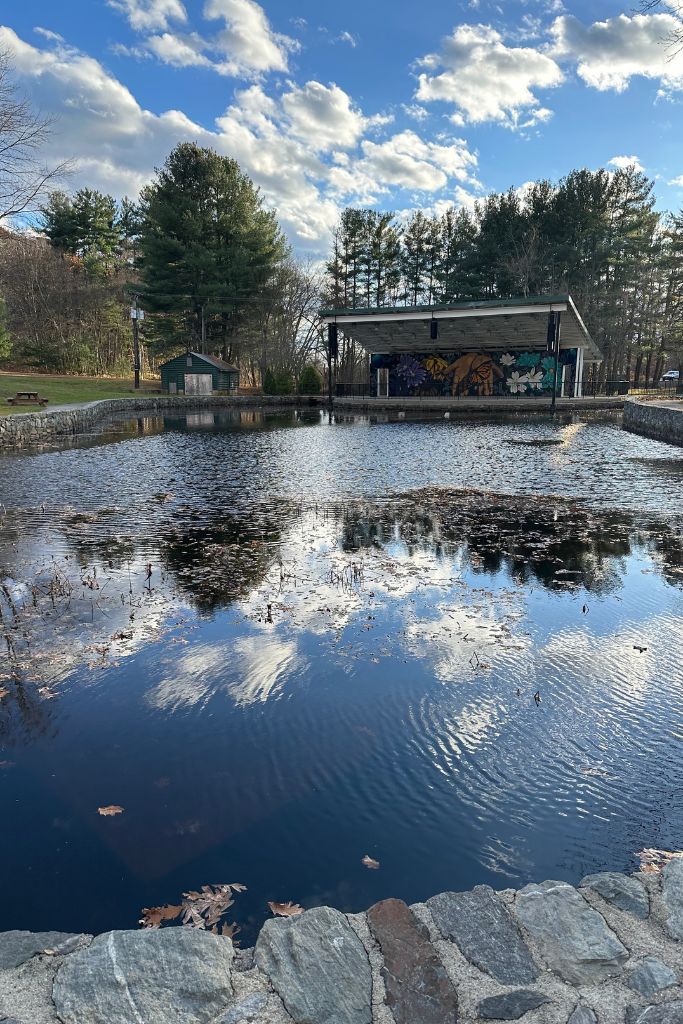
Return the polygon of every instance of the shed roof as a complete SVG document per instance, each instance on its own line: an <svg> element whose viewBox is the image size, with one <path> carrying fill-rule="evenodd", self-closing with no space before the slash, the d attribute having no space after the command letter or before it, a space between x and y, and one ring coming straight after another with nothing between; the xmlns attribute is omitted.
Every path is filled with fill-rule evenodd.
<svg viewBox="0 0 683 1024"><path fill-rule="evenodd" d="M229 364L218 358L204 353L200 353L193 351L188 351L187 353L183 353L182 357L189 355L196 359L202 360L217 369L227 372L239 373L239 367ZM168 365L176 359L181 358L181 356L177 356L161 365L161 367Z"/></svg>
<svg viewBox="0 0 683 1024"><path fill-rule="evenodd" d="M408 306L321 310L321 317L325 323L335 323L370 352L425 351L434 350L435 342L431 339L428 322L433 319L439 322L438 348L499 349L546 345L547 316L550 311L562 312L561 349L584 347L586 363L602 361L602 353L585 326L569 294L552 296L525 297L500 300L483 300L428 306Z"/></svg>

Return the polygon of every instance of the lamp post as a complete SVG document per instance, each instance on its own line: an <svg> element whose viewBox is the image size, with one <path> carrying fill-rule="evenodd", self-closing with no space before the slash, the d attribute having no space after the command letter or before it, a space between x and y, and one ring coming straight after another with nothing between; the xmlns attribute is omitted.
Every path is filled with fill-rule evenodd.
<svg viewBox="0 0 683 1024"><path fill-rule="evenodd" d="M332 370L333 360L336 362L338 354L338 329L336 324L328 324L328 337L327 352L328 374L328 402L330 414L332 412L333 406L333 395Z"/></svg>
<svg viewBox="0 0 683 1024"><path fill-rule="evenodd" d="M130 311L133 333L134 378L134 387L136 390L140 388L140 376L141 366L139 336L139 321L144 319L144 311L139 308L137 293L134 297L134 306L132 306Z"/></svg>

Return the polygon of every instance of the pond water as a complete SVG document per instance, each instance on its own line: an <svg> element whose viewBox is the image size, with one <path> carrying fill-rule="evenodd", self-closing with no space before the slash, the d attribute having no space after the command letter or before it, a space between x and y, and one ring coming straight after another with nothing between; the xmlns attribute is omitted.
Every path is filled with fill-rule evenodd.
<svg viewBox="0 0 683 1024"><path fill-rule="evenodd" d="M273 899L357 911L389 895L411 901L485 882L499 888L553 876L575 882L590 870L635 868L641 847L683 847L683 506L683 450L622 433L619 418L377 423L360 418L329 423L324 414L241 412L116 422L68 447L0 458L0 611L4 645L0 669L0 861L6 880L1 927L98 931L136 926L142 908L173 902L204 884L240 882L247 886L230 913L251 943ZM381 864L371 871L360 862L365 854ZM112 817L97 813L110 805L124 809Z"/></svg>

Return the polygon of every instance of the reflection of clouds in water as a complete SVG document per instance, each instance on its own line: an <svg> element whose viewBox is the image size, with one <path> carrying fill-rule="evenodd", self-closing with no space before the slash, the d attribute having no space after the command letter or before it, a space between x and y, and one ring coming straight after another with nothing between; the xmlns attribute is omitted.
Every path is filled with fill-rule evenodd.
<svg viewBox="0 0 683 1024"><path fill-rule="evenodd" d="M304 671L306 667L299 656L296 641L284 642L273 636L258 636L239 638L231 643L204 645L187 652L174 662L172 673L167 675L146 694L145 700L153 708L170 712L205 704L211 697L224 690L239 707L266 701L280 693L286 680L294 670Z"/></svg>

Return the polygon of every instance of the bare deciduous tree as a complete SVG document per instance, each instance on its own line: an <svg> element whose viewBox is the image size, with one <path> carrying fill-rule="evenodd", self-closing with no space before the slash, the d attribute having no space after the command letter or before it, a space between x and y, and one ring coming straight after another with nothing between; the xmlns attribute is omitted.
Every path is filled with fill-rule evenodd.
<svg viewBox="0 0 683 1024"><path fill-rule="evenodd" d="M678 52L683 45L683 5L669 0L640 0L640 9L641 13L646 14L658 11L670 15L678 21L678 25L669 33L663 39L664 44L670 47L673 51Z"/></svg>
<svg viewBox="0 0 683 1024"><path fill-rule="evenodd" d="M66 162L52 168L41 160L40 151L47 140L54 120L42 115L34 109L28 99L21 97L11 76L12 66L10 53L6 51L0 51L0 220L38 209L45 199L50 188L54 186L55 180L65 174L68 168Z"/></svg>

